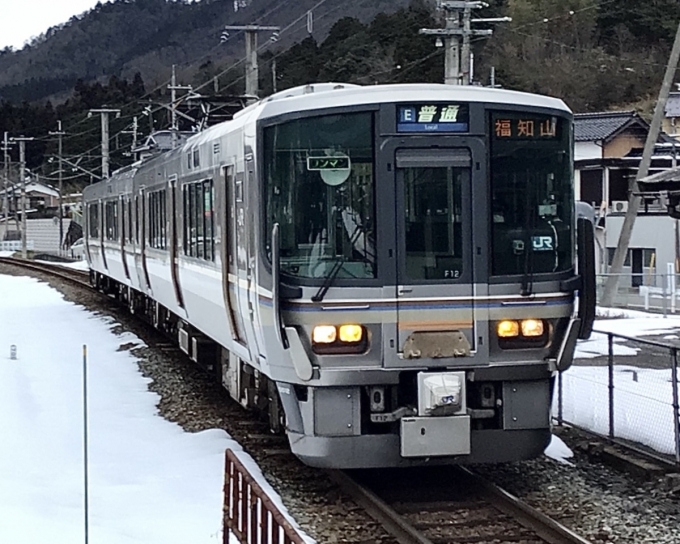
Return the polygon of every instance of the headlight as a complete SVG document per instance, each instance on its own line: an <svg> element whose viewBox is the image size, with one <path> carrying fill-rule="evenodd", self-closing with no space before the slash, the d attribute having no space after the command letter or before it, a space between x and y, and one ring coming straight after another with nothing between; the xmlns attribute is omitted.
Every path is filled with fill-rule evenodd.
<svg viewBox="0 0 680 544"><path fill-rule="evenodd" d="M337 335L337 331L335 326L329 325L318 325L313 330L312 339L315 344L331 344L336 341Z"/></svg>
<svg viewBox="0 0 680 544"><path fill-rule="evenodd" d="M339 329L339 338L341 342L352 343L356 343L361 341L363 336L363 328L359 325L342 325Z"/></svg>
<svg viewBox="0 0 680 544"><path fill-rule="evenodd" d="M529 337L539 337L543 335L544 331L544 326L542 320L530 319L526 319L521 322L521 332L522 336Z"/></svg>
<svg viewBox="0 0 680 544"><path fill-rule="evenodd" d="M368 348L368 339L365 329L362 325L354 324L345 324L340 326L328 325L319 325L315 326L312 332L312 347L314 352L318 354L328 355L335 354L355 354L364 353Z"/></svg>
<svg viewBox="0 0 680 544"><path fill-rule="evenodd" d="M503 338L507 338L518 337L520 328L518 321L506 320L502 320L497 325L497 333L498 337Z"/></svg>
<svg viewBox="0 0 680 544"><path fill-rule="evenodd" d="M503 320L496 323L496 330L499 346L503 349L515 349L544 347L548 344L550 337L548 325L544 320L531 318L520 320Z"/></svg>

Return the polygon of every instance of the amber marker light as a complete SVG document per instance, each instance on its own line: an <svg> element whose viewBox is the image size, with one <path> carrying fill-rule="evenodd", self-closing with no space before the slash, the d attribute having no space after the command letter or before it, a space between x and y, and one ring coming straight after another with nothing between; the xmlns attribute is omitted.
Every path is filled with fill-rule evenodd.
<svg viewBox="0 0 680 544"><path fill-rule="evenodd" d="M319 344L330 344L336 341L337 335L337 331L335 326L329 325L319 325L314 327L312 337L314 343Z"/></svg>
<svg viewBox="0 0 680 544"><path fill-rule="evenodd" d="M544 331L544 325L542 320L532 319L526 319L521 322L521 328L522 336L527 337L539 337L543 335Z"/></svg>
<svg viewBox="0 0 680 544"><path fill-rule="evenodd" d="M519 329L520 327L518 321L508 320L502 320L497 325L497 333L498 337L502 338L506 338L517 337L519 334Z"/></svg>
<svg viewBox="0 0 680 544"><path fill-rule="evenodd" d="M356 343L361 341L363 337L363 327L359 325L351 324L346 325L339 326L339 337L340 341L347 343Z"/></svg>

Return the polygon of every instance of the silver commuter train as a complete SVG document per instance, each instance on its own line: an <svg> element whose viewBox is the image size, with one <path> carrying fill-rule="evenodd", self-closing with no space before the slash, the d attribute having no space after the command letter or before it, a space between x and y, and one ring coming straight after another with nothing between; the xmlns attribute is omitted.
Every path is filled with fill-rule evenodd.
<svg viewBox="0 0 680 544"><path fill-rule="evenodd" d="M93 282L173 336L191 358L214 374L237 402L267 413L272 430L286 430L293 453L308 465L337 468L366 468L441 463L506 462L540 455L550 439L550 410L554 374L570 366L577 337L588 337L594 317L592 225L579 219L578 241L574 209L572 113L559 99L504 90L427 84L359 86L328 83L310 85L281 92L248 107L229 120L193 136L176 149L125 168L84 191L87 257Z"/></svg>

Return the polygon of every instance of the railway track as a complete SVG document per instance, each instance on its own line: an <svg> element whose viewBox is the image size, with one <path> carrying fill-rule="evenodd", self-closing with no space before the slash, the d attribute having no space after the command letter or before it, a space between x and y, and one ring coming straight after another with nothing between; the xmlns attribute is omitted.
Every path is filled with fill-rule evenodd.
<svg viewBox="0 0 680 544"><path fill-rule="evenodd" d="M421 470L396 470L348 473L333 471L330 477L375 519L381 523L400 544L583 544L588 544L587 540L481 477L462 467L443 467Z"/></svg>
<svg viewBox="0 0 680 544"><path fill-rule="evenodd" d="M29 270L48 274L62 279L82 287L92 288L89 279L89 272L81 270L73 269L55 264L35 261L14 257L0 257L0 263Z"/></svg>

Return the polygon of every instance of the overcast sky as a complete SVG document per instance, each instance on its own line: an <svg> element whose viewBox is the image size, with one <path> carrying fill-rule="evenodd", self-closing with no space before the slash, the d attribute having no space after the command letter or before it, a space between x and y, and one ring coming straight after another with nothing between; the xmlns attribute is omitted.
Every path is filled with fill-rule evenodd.
<svg viewBox="0 0 680 544"><path fill-rule="evenodd" d="M79 14L90 9L96 5L99 0L0 0L0 49L10 45L16 49L21 49L26 41L44 32L49 28L68 21L74 15ZM106 4L106 0L101 1Z"/></svg>

